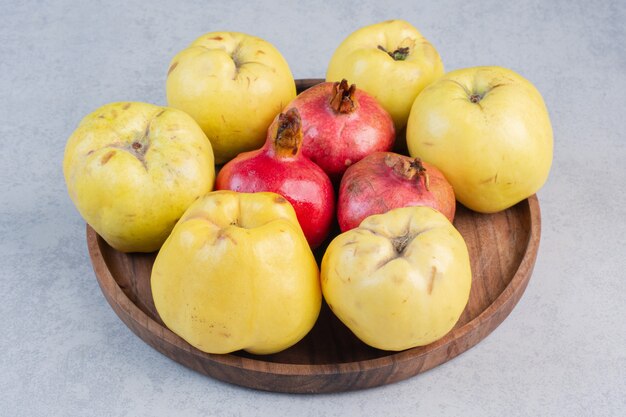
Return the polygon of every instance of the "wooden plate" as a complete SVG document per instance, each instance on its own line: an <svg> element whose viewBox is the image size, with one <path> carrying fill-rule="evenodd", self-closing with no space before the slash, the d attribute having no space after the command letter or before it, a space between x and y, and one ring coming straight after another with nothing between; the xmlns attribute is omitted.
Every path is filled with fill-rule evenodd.
<svg viewBox="0 0 626 417"><path fill-rule="evenodd" d="M155 310L150 289L150 273L156 254L125 254L112 249L91 227L87 226L87 241L91 259L97 279L105 297L115 312L128 327L145 342L170 358L192 369L223 381L261 390L298 393L318 393L362 389L386 384L405 379L444 363L475 345L495 329L508 315L520 299L529 281L536 258L540 237L540 208L535 195L509 209L495 214L479 214L458 205L454 224L465 239L470 253L473 281L468 305L454 329L443 338L429 345L398 352L381 351L363 344L323 305L318 321L310 333L296 345L282 352L266 356L255 356L242 351L224 355L206 354L196 349L166 328ZM301 90L321 80L299 80L298 85Z"/></svg>

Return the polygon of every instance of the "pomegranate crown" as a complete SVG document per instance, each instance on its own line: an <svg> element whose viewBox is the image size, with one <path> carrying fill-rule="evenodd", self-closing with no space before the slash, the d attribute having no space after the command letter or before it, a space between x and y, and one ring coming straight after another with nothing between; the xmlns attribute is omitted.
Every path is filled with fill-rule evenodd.
<svg viewBox="0 0 626 417"><path fill-rule="evenodd" d="M357 106L357 102L355 97L356 85L354 84L348 86L348 82L345 78L340 82L335 82L333 85L333 90L330 105L336 112L343 113L349 113L355 110Z"/></svg>
<svg viewBox="0 0 626 417"><path fill-rule="evenodd" d="M398 175L407 179L420 181L420 179L423 179L426 190L430 192L430 179L426 168L419 157L409 160L403 157L393 157L389 155L385 159L385 163Z"/></svg>
<svg viewBox="0 0 626 417"><path fill-rule="evenodd" d="M276 148L290 153L294 155L297 153L302 141L301 120L299 112L296 108L290 108L284 113L278 114L276 133L274 140Z"/></svg>

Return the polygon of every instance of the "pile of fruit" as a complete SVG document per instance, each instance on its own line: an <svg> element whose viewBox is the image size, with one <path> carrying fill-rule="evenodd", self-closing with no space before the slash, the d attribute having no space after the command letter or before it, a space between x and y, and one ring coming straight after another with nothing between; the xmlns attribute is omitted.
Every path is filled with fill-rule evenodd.
<svg viewBox="0 0 626 417"><path fill-rule="evenodd" d="M269 42L242 33L216 32L203 35L173 58L167 76L167 108L140 102L122 102L105 105L83 119L66 144L63 168L70 197L87 223L115 249L125 252L158 252L151 275L152 296L159 315L167 327L201 351L226 354L241 349L257 354L276 353L298 342L314 327L324 298L333 313L362 341L381 350L401 350L437 341L453 328L468 302L472 278L467 246L453 224L456 201L481 214L504 210L534 194L547 179L552 159L552 129L543 99L531 83L513 71L499 67L474 67L445 73L438 51L407 21L392 20L362 28L349 35L336 50L328 66L326 80L296 95L296 84L286 61ZM324 255L319 266L313 253L316 249Z"/></svg>

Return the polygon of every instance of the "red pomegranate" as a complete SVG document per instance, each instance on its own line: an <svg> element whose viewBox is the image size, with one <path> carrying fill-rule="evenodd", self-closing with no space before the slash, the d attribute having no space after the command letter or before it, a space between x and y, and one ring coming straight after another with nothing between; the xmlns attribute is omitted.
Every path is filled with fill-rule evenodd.
<svg viewBox="0 0 626 417"><path fill-rule="evenodd" d="M301 121L298 110L294 108L277 116L268 130L266 143L261 149L242 153L222 167L216 179L216 190L227 189L242 192L258 192L265 191L276 192L288 200L294 208L300 224L310 246L314 249L321 244L328 234L334 214L334 189L327 175L315 164L303 156L301 149L302 136Z"/></svg>
<svg viewBox="0 0 626 417"><path fill-rule="evenodd" d="M353 83L350 87L345 79L340 82L327 82L316 85L299 94L286 108L298 108L302 119L303 139L303 153L325 171L332 180L338 183L347 168L367 155L377 151L389 151L393 146L396 135L392 118L382 107L373 96L361 90L357 90Z"/></svg>
<svg viewBox="0 0 626 417"><path fill-rule="evenodd" d="M456 203L453 189L444 176L436 167L420 160L390 152L377 152L366 157L349 168L344 175L340 185L337 212L338 222L342 231L346 231L356 227L367 217L374 214L379 214L395 208L420 205L429 206L441 212L452 222L454 218Z"/></svg>

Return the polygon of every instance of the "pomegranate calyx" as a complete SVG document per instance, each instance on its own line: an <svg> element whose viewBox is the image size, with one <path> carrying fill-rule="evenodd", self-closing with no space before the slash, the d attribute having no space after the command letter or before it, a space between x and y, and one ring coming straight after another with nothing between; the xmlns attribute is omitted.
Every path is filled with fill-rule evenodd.
<svg viewBox="0 0 626 417"><path fill-rule="evenodd" d="M336 112L345 114L354 111L358 105L355 97L356 85L354 84L348 86L348 82L345 78L340 82L335 82L333 85L333 94L330 103L331 108Z"/></svg>
<svg viewBox="0 0 626 417"><path fill-rule="evenodd" d="M414 177L423 177L426 190L430 192L429 185L429 176L427 170L424 166L420 158L416 158L410 162L410 169L415 172Z"/></svg>
<svg viewBox="0 0 626 417"><path fill-rule="evenodd" d="M386 156L385 161L386 165L390 167L396 175L398 175L406 179L411 180L415 179L419 182L422 177L424 180L424 184L427 191L430 191L429 175L420 158L416 158L410 161L404 158L393 158L390 156Z"/></svg>
<svg viewBox="0 0 626 417"><path fill-rule="evenodd" d="M301 119L298 110L295 108L291 108L285 113L279 114L278 119L276 135L274 139L274 147L277 153L285 155L296 155L300 147L302 140Z"/></svg>

